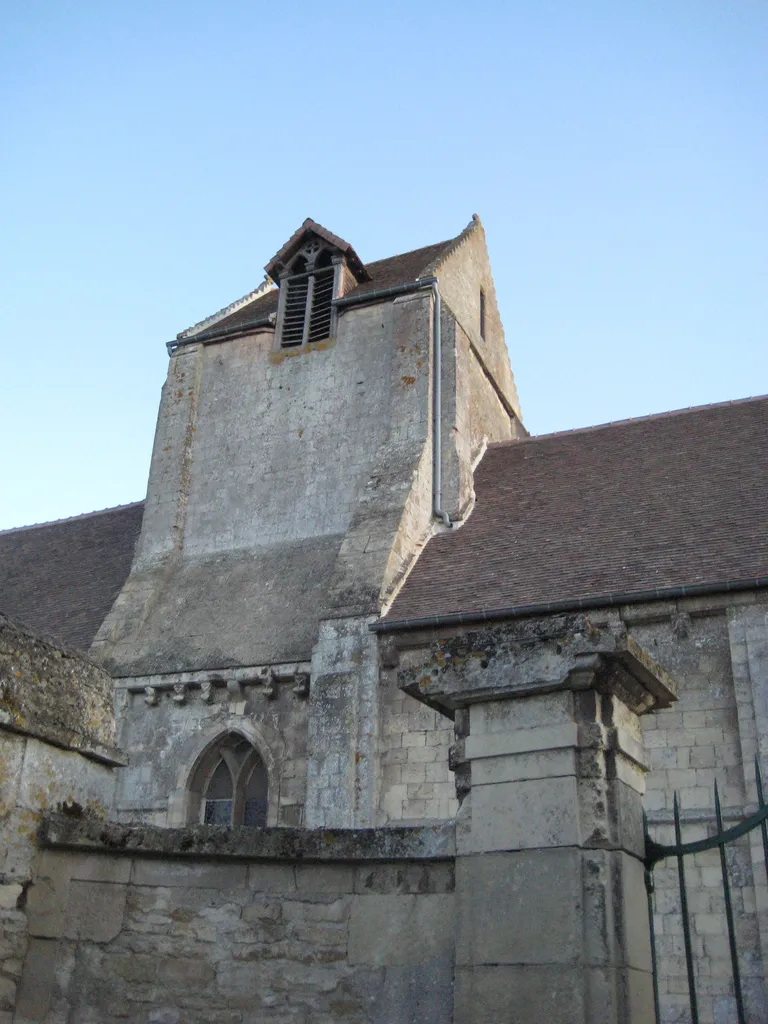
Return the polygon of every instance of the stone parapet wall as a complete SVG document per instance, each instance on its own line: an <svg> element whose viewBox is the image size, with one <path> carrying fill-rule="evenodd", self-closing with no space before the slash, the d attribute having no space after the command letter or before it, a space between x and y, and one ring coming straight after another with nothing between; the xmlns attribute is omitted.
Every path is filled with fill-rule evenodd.
<svg viewBox="0 0 768 1024"><path fill-rule="evenodd" d="M0 1024L10 1022L28 941L26 903L36 848L37 831L44 813L63 805L94 816L106 817L113 800L115 778L111 766L122 762L114 746L114 719L112 709L112 682L105 672L78 653L58 648L0 615Z"/></svg>
<svg viewBox="0 0 768 1024"><path fill-rule="evenodd" d="M171 830L106 826L56 817L48 820L28 897L30 941L14 1024L54 1024L75 1020L113 1024L343 1024L444 1024L452 1018L454 920L453 832L450 827L309 832L297 829L229 830L210 828Z"/></svg>
<svg viewBox="0 0 768 1024"><path fill-rule="evenodd" d="M111 679L105 671L78 652L63 649L0 614L0 727L22 733L86 755L109 764L123 763L115 748L115 728Z"/></svg>
<svg viewBox="0 0 768 1024"><path fill-rule="evenodd" d="M59 648L0 614L0 1024L9 1024L28 943L26 902L37 845L37 831L44 812L66 805L103 818L114 801L115 777L111 766L124 763L115 746L112 679L79 652Z"/></svg>

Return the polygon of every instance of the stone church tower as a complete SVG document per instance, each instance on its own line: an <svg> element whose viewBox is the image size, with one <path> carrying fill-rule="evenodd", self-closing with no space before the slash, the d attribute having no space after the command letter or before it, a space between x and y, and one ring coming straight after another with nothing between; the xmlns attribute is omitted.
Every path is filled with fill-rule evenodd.
<svg viewBox="0 0 768 1024"><path fill-rule="evenodd" d="M473 505L473 466L488 444L524 435L481 224L477 217L453 240L365 266L349 244L308 219L266 266L267 280L255 292L183 333L169 346L170 362L159 413L142 528L131 573L91 648L115 678L118 691L118 743L131 760L121 779L116 807L122 819L178 825L199 819L210 772L234 737L249 741L264 765L259 793L251 793L269 824L367 826L405 819L449 817L456 806L446 757L451 734L449 721L380 687L376 641L367 626L385 611L424 545L435 532L459 528ZM428 727L437 739L413 763L401 761L412 731L420 741ZM231 794L225 812L243 820L247 794Z"/></svg>
<svg viewBox="0 0 768 1024"><path fill-rule="evenodd" d="M767 1021L766 804L761 779L768 779L768 474L768 396L532 437L522 427L481 225L476 218L450 241L365 265L349 244L308 219L267 264L264 285L171 341L146 501L0 534L0 933L0 1023L87 1021L157 1024L362 1024L647 1024L655 1020Z"/></svg>

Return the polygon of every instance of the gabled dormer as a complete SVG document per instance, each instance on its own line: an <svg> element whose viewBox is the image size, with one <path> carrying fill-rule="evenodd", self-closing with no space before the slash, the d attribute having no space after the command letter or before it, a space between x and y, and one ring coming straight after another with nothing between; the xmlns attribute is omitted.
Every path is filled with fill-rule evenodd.
<svg viewBox="0 0 768 1024"><path fill-rule="evenodd" d="M335 337L336 312L333 302L361 283L370 280L370 276L351 245L307 217L299 229L269 262L265 267L266 274L279 285L279 292L275 344L277 348L309 346Z"/></svg>

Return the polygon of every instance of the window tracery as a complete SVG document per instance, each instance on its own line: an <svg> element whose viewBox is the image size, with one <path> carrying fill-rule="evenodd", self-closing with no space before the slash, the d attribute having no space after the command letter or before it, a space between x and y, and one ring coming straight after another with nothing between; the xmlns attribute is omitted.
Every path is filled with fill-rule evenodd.
<svg viewBox="0 0 768 1024"><path fill-rule="evenodd" d="M190 786L190 820L207 824L264 827L267 822L268 800L268 776L263 760L253 745L238 734L229 733L208 749L195 770Z"/></svg>
<svg viewBox="0 0 768 1024"><path fill-rule="evenodd" d="M311 344L331 337L333 321L333 308L332 301L335 296L337 280L336 263L331 252L315 239L310 239L295 256L281 278L282 301L278 316L278 334L280 347L289 347Z"/></svg>

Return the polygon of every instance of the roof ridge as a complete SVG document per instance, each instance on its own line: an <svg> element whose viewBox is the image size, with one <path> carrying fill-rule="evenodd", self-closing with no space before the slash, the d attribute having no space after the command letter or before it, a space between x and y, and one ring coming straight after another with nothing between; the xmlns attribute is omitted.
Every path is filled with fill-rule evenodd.
<svg viewBox="0 0 768 1024"><path fill-rule="evenodd" d="M481 224L479 216L475 213L467 226L453 239L446 243L446 248L426 266L418 277L424 277L433 274L443 261L462 245L466 240Z"/></svg>
<svg viewBox="0 0 768 1024"><path fill-rule="evenodd" d="M50 526L63 524L109 513L136 507L145 503L145 498L141 500L76 515L56 520L52 520L15 527L0 530L0 535L4 535L12 533L44 528Z"/></svg>
<svg viewBox="0 0 768 1024"><path fill-rule="evenodd" d="M515 446L552 438L564 437L603 430L613 427L622 426L653 420L667 419L679 416L752 403L768 401L768 394L687 407L613 421L577 428L534 435L519 439L492 442L488 445L488 449Z"/></svg>
<svg viewBox="0 0 768 1024"><path fill-rule="evenodd" d="M266 274L264 281L254 290L177 334L177 340L183 340L191 337L242 308L271 291L274 286L271 279Z"/></svg>
<svg viewBox="0 0 768 1024"><path fill-rule="evenodd" d="M472 220L456 237L422 246L365 263L360 260L360 266L370 275L370 269L419 253L437 249L437 254L433 252L429 261L419 273L414 275L413 281L429 275L475 231L481 224L478 214L473 214ZM276 290L272 280L268 275L258 288L177 334L176 341L188 341L261 298ZM347 247L351 253L356 253L351 245L312 220L308 217L273 259L276 259L304 230L320 228L328 238L334 238L341 248Z"/></svg>
<svg viewBox="0 0 768 1024"><path fill-rule="evenodd" d="M451 245L456 239L448 239L443 241L429 244L411 249L372 261L365 264L366 269L372 267L405 257L414 255L416 253L440 247L441 248Z"/></svg>

